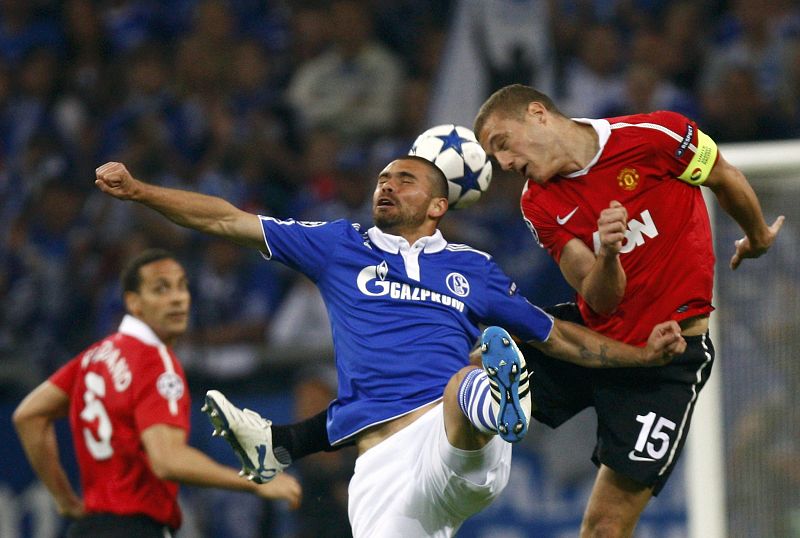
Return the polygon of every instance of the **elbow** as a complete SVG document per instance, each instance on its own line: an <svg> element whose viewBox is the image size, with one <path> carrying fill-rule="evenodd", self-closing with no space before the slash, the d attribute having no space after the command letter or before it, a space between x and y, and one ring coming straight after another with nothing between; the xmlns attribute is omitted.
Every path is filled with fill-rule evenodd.
<svg viewBox="0 0 800 538"><path fill-rule="evenodd" d="M151 470L156 477L161 480L165 480L174 481L178 480L178 475L176 467L170 457L150 457L150 466Z"/></svg>
<svg viewBox="0 0 800 538"><path fill-rule="evenodd" d="M25 405L19 405L14 411L12 415L12 422L16 430L19 431L25 427L34 417L31 413L27 412Z"/></svg>
<svg viewBox="0 0 800 538"><path fill-rule="evenodd" d="M583 297L590 308L599 315L604 316L610 316L616 313L619 306L622 302L624 297L626 286L626 282L622 281L611 287L606 287L602 293L592 292L587 292Z"/></svg>
<svg viewBox="0 0 800 538"><path fill-rule="evenodd" d="M613 306L592 308L599 315L604 317L608 317L612 315L616 312L617 306L615 305Z"/></svg>
<svg viewBox="0 0 800 538"><path fill-rule="evenodd" d="M14 411L12 415L12 422L15 428L19 429L20 425L24 422L25 418L19 407L17 407Z"/></svg>
<svg viewBox="0 0 800 538"><path fill-rule="evenodd" d="M586 302L594 312L601 316L610 316L615 313L621 301L622 297L620 297L609 300L591 300L586 297Z"/></svg>

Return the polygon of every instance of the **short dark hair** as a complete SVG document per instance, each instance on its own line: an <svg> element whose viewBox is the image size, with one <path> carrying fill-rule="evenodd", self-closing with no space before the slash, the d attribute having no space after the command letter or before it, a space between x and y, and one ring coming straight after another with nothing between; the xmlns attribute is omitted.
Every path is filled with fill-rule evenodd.
<svg viewBox="0 0 800 538"><path fill-rule="evenodd" d="M126 265L121 274L121 281L123 293L140 291L141 283L142 282L140 268L151 263L165 259L172 259L179 263L175 255L168 251L163 249L152 248L145 250L131 259Z"/></svg>
<svg viewBox="0 0 800 538"><path fill-rule="evenodd" d="M397 160L410 160L424 163L431 172L429 178L433 187L432 190L432 195L435 197L439 197L448 198L449 194L449 185L446 177L443 171L431 161L425 158L415 155L403 155L405 156L398 157Z"/></svg>
<svg viewBox="0 0 800 538"><path fill-rule="evenodd" d="M549 96L531 87L520 84L513 84L502 88L493 93L481 106L474 122L474 133L479 136L489 116L495 113L501 114L505 117L516 117L521 119L527 109L528 104L532 102L540 102L547 110L559 115L563 115Z"/></svg>

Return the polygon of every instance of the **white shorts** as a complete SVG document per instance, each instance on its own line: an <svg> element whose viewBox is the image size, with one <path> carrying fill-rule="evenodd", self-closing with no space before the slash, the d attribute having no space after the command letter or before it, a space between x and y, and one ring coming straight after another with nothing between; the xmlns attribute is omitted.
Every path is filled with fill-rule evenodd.
<svg viewBox="0 0 800 538"><path fill-rule="evenodd" d="M354 538L375 537L386 538L451 537L466 519L489 505L504 490L509 478L512 449L510 444L496 437L479 451L467 451L452 447L446 438L442 404L440 403L411 424L368 450L356 460L354 473L349 486L349 516Z"/></svg>

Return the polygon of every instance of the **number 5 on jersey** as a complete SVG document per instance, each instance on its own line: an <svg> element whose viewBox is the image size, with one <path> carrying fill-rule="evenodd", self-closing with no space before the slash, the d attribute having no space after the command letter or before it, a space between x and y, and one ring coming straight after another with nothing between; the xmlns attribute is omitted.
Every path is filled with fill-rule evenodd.
<svg viewBox="0 0 800 538"><path fill-rule="evenodd" d="M100 375L93 372L87 372L84 382L86 389L84 396L85 407L80 414L80 418L84 421L91 424L97 419L97 438L89 427L83 428L83 436L88 450L95 460L104 460L110 458L113 454L113 449L110 442L113 430L111 422L102 400L106 393L105 379Z"/></svg>

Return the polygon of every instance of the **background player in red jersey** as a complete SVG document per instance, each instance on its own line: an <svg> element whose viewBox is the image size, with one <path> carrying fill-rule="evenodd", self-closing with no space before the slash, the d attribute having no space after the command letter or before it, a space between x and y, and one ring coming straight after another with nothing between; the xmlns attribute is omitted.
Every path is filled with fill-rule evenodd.
<svg viewBox="0 0 800 538"><path fill-rule="evenodd" d="M590 370L548 359L532 348L524 348L527 362L535 373L533 417L555 428L584 408L594 406L598 419L598 441L592 457L600 469L582 523L581 536L630 536L648 500L662 489L683 447L697 395L709 376L714 353L708 334L714 267L714 254L708 215L699 185L711 188L723 209L735 219L746 235L736 243L730 265L733 270L746 258L760 257L772 245L784 219L781 215L771 226L765 222L757 197L742 173L723 158L714 142L689 118L667 111L605 119L570 119L561 114L549 96L527 86L513 85L498 90L483 105L476 118L474 130L485 150L506 170L517 172L527 181L521 197L522 212L537 242L548 250L577 294L576 304L559 305L549 311L557 317L580 322L610 337L638 346L652 318L678 320L687 343L687 351L669 365L647 370Z"/></svg>
<svg viewBox="0 0 800 538"><path fill-rule="evenodd" d="M183 369L170 347L187 329L190 299L185 270L169 252L152 249L134 258L123 272L122 281L126 314L117 332L90 346L30 393L16 409L13 419L31 466L53 496L60 514L79 520L72 524L67 535L84 538L115 535L164 538L181 525L181 515L177 500L178 483L247 491L267 499L286 499L293 508L300 503L301 485L289 475L282 475L269 484L259 485L241 479L235 470L219 464L187 444L190 415L190 402ZM59 461L53 421L68 414L79 466L83 500L73 490Z"/></svg>

